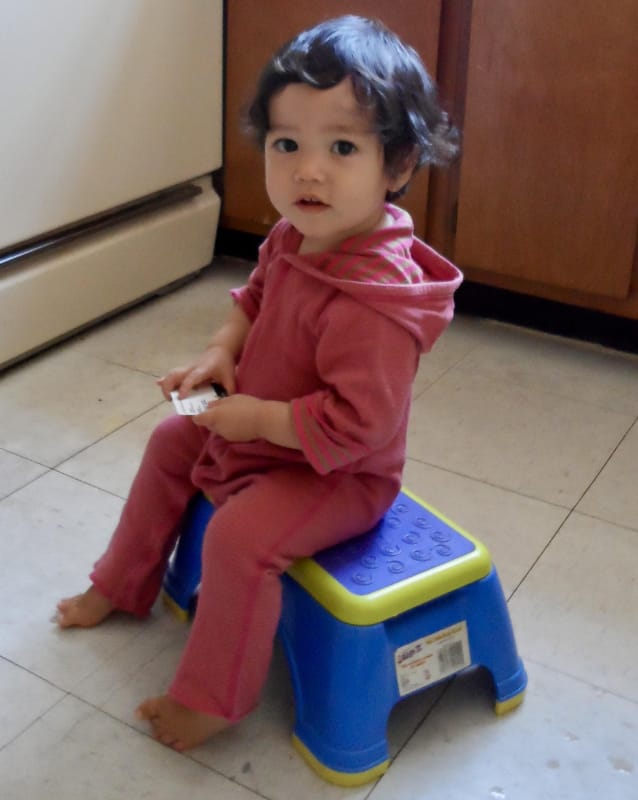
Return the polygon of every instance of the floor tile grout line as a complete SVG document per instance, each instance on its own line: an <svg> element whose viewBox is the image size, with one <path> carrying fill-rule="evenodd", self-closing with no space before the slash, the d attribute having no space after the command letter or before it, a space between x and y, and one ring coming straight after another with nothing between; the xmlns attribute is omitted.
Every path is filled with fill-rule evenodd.
<svg viewBox="0 0 638 800"><path fill-rule="evenodd" d="M534 658L525 656L524 664L533 664L549 671L553 673L574 681L582 685L604 693L617 699L625 701L633 705L638 706L638 700L619 693L604 686L593 682L574 674Z"/></svg>
<svg viewBox="0 0 638 800"><path fill-rule="evenodd" d="M6 655L0 653L0 659L26 673L46 683L53 688L66 694L68 690L61 687L56 684L51 680L39 674L33 670L19 663Z"/></svg>
<svg viewBox="0 0 638 800"><path fill-rule="evenodd" d="M608 524L632 534L638 534L638 526L632 527L629 525L612 520L606 517L599 516L593 513L575 509L570 512L570 516L574 514L593 520L594 520Z"/></svg>
<svg viewBox="0 0 638 800"><path fill-rule="evenodd" d="M89 680L95 675L97 675L104 666L117 661L120 654L130 648L132 644L144 635L145 628L141 625L139 629L131 638L125 640L111 651L107 657L95 665L95 667L85 674L80 681L80 685ZM172 647L172 642L163 645L154 653L149 655L147 659L140 662L135 668L135 673L139 673L150 663L156 658L160 657L164 652ZM110 616L110 620L120 615L129 617L128 612L116 610ZM78 699L85 702L84 698L72 690L65 690ZM146 620L138 620L143 623Z"/></svg>
<svg viewBox="0 0 638 800"><path fill-rule="evenodd" d="M48 708L43 711L23 728L20 730L6 742L0 746L0 753L9 747L24 735L40 721L45 716L53 710L58 705L64 701L68 695L65 695L57 700Z"/></svg>
<svg viewBox="0 0 638 800"><path fill-rule="evenodd" d="M501 385L515 387L522 390L529 390L533 387L527 383L509 378L499 373L487 371L478 366L470 366L464 367L462 363L470 353L469 353L453 366L459 368L467 372L470 372ZM559 399L581 404L587 407L604 411L621 416L635 416L635 411L629 410L623 411L601 403L581 398L576 398L567 394L560 392L542 388L536 388L542 393ZM424 391L431 387L428 386ZM422 392L419 397L424 393Z"/></svg>
<svg viewBox="0 0 638 800"><path fill-rule="evenodd" d="M509 603L518 591L555 540L566 523L575 513L597 519L599 518L581 512L576 509L591 487L600 476L607 465L631 431L636 426L638 419L635 419L617 443L605 461L571 508L562 521L529 568L515 587L507 599ZM634 530L625 526L619 526L610 520L602 519L600 520L628 530Z"/></svg>
<svg viewBox="0 0 638 800"><path fill-rule="evenodd" d="M0 504L14 495L40 480L53 473L68 479L97 490L116 498L125 501L125 497L105 488L89 482L78 477L64 472L56 467L45 467L45 471L17 487L5 495L0 497Z"/></svg>
<svg viewBox="0 0 638 800"><path fill-rule="evenodd" d="M30 456L27 456L21 453L19 453L4 446L0 446L0 451L1 451L39 466L50 468L50 465L45 464Z"/></svg>
<svg viewBox="0 0 638 800"><path fill-rule="evenodd" d="M143 376L147 377L152 378L157 380L161 376L152 371L147 370L107 358L103 359L103 362L111 366L115 366L121 368L126 369L137 374L145 375Z"/></svg>
<svg viewBox="0 0 638 800"><path fill-rule="evenodd" d="M64 471L62 468L64 464L95 446L121 430L132 423L161 406L163 402L159 402L127 420L116 428L83 447L77 451L67 456L56 464L50 467L49 470L63 476L106 493L119 499L126 500L126 496L123 496L101 486L95 484Z"/></svg>
<svg viewBox="0 0 638 800"><path fill-rule="evenodd" d="M105 709L67 689L58 686L50 680L42 676L4 656L0 655L1 659L32 676L42 681L63 694L52 703L6 742L0 746L0 752L10 745L23 735L52 710L67 699L72 698L93 710L106 716L117 723L124 725L137 734L152 739L150 734L145 733L126 721L112 714ZM189 753L181 753L189 760L227 780L238 785L265 800L270 800L268 797L245 785L235 779L224 774L218 770L194 758Z"/></svg>
<svg viewBox="0 0 638 800"><path fill-rule="evenodd" d="M633 705L638 705L638 700L626 696L601 685L593 683L578 676L533 658L525 657L524 664L533 664L582 685ZM469 674L482 668L475 665L453 676L445 682L440 693L392 758L392 764L405 749L452 688L457 679L462 678L463 674ZM383 776L375 784L370 794L366 796L366 800L373 800L372 793L377 787Z"/></svg>
<svg viewBox="0 0 638 800"><path fill-rule="evenodd" d="M10 450L5 447L0 447L1 450L45 469L45 471L22 484L0 498L0 503L43 477L48 473L53 472L75 480L81 483L106 492L111 495L125 499L115 493L65 472L60 468L67 462L108 438L145 415L160 407L166 401L162 400L133 416L107 433L68 455L56 463L49 465L21 453Z"/></svg>
<svg viewBox="0 0 638 800"><path fill-rule="evenodd" d="M70 691L66 691L64 696L57 701L52 706L23 730L27 730L47 713L57 705L70 697L86 706L92 710L107 717L116 723L123 725L136 734L152 741L154 741L150 733L146 733L125 720L118 717L94 703L76 695ZM219 770L194 758L189 752L182 752L177 754L186 758L200 767L218 776L224 780L235 784L265 800L271 800L268 797L242 784L234 778L227 776ZM158 742L157 742L157 746L168 747ZM77 720L74 726L80 723L83 720Z"/></svg>
<svg viewBox="0 0 638 800"><path fill-rule="evenodd" d="M585 516L592 516L576 510L578 505L605 468L623 442L638 422L637 417L620 439L596 474L572 507L563 506L484 481L422 461L413 457L407 459L450 473L529 499L545 503L566 512L562 521L518 583L507 598L508 605L514 596L559 534L566 523L575 512ZM535 663L564 676L632 703L637 703L630 698L618 694L604 687L592 684L579 677L531 659L525 659L530 663ZM395 759L401 753L446 694L453 682L454 677L445 687L421 720L397 752ZM609 520L601 519L601 521L615 524ZM624 526L619 526L631 531L635 530Z"/></svg>
<svg viewBox="0 0 638 800"><path fill-rule="evenodd" d="M164 400L142 411L107 433L76 451L65 457L60 461L49 468L50 471L93 488L106 493L121 500L126 500L126 498L119 494L89 481L83 479L64 471L61 467L67 462L83 453L117 433L127 426L158 408L162 405ZM44 477L39 474L39 478Z"/></svg>
<svg viewBox="0 0 638 800"><path fill-rule="evenodd" d="M560 505L494 484L422 461L413 457L408 457L408 459L416 462L490 486L525 498L542 502L564 511L565 516L543 548L519 582L507 598L508 605L522 585L559 534L566 523L574 513L580 513L584 516L590 516L576 510L578 505L612 458L628 435L638 422L637 417L617 443L603 464L582 493L571 507ZM528 663L537 663L544 667L564 676L629 702L636 703L632 699L611 691L604 687L589 683L578 677L527 658ZM437 698L413 731L396 753L395 759L401 753L446 694L455 679L452 679ZM614 524L610 520L602 520ZM632 531L631 527L626 529Z"/></svg>
<svg viewBox="0 0 638 800"><path fill-rule="evenodd" d="M24 735L48 714L60 704L65 701L70 694L51 683L51 682L36 675L29 670L25 669L26 672L48 683L54 688L63 693L62 696L56 699L52 704L42 711L6 742L0 746L0 752L6 749Z"/></svg>
<svg viewBox="0 0 638 800"><path fill-rule="evenodd" d="M57 468L51 468L50 472L96 490L125 502L127 497L113 491L81 478L64 472Z"/></svg>
<svg viewBox="0 0 638 800"><path fill-rule="evenodd" d="M632 424L630 425L612 450L607 458L585 489L576 503L572 511L574 511L578 505L583 499L589 490L600 476L606 467L633 430L638 424L638 416L636 416Z"/></svg>
<svg viewBox="0 0 638 800"><path fill-rule="evenodd" d="M428 467L492 488L500 490L512 495L544 504L559 509L567 511L573 510L572 506L562 504L533 495L492 482L430 462L409 455L406 460Z"/></svg>
<svg viewBox="0 0 638 800"><path fill-rule="evenodd" d="M517 490L448 468L439 465L413 456L407 456L407 460L463 478L467 479L486 486L504 491L510 494L546 504L556 508L579 513L615 524L612 520L607 520L596 515L578 511L577 507L589 490L599 477L633 429L638 425L638 418L637 416L617 442L603 463L577 499L572 505L565 505ZM618 525L632 530L630 526Z"/></svg>
<svg viewBox="0 0 638 800"><path fill-rule="evenodd" d="M427 391L433 387L442 379L455 369L461 365L463 361L467 358L476 350L481 346L478 344L471 344L470 349L451 363L435 378L428 382L417 394L412 397L411 403L412 407L416 401L424 395ZM428 353L421 355L421 357L427 364Z"/></svg>
<svg viewBox="0 0 638 800"><path fill-rule="evenodd" d="M501 372L493 371L487 371L478 366L468 365L464 366L464 362L474 353L482 348L492 346L489 344L477 342L476 344L470 345L470 349L451 364L435 379L421 390L413 399L413 401L419 398L442 378L455 369L459 368L469 372L473 372L490 380L494 380L505 385L514 386L523 389L530 389L529 383L511 379ZM565 400L569 400L612 413L633 415L631 411L621 411L608 405L572 397L561 392L543 389L543 393ZM568 339L569 342L579 343L579 341ZM428 354L424 354L423 358L427 358ZM634 355L634 361L638 358Z"/></svg>
<svg viewBox="0 0 638 800"><path fill-rule="evenodd" d="M557 537L564 526L574 512L574 510L565 509L566 513L564 518L558 526L555 531L542 548L540 552L511 592L507 598L508 605L533 571Z"/></svg>
<svg viewBox="0 0 638 800"><path fill-rule="evenodd" d="M452 470L409 456L409 460L464 478L471 480L486 486L504 491L514 495L538 502L544 503L565 512L565 516L552 535L511 592L507 597L508 605L554 541L565 524L572 514L582 512L576 512L576 508L625 438L636 423L636 420L625 433L587 487L572 506L564 506L530 495L495 484ZM614 524L610 521L602 520Z"/></svg>
<svg viewBox="0 0 638 800"><path fill-rule="evenodd" d="M50 467L58 472L60 467L68 461L87 451L94 446L107 439L111 436L120 431L128 425L134 422L163 405L165 401L163 400L154 404L130 418L107 433L101 436L69 455L65 456L62 460Z"/></svg>
<svg viewBox="0 0 638 800"><path fill-rule="evenodd" d="M32 484L43 478L54 470L53 468L45 465L41 465L44 467L45 471L27 481L19 486L16 487L7 494L1 497L0 498L0 504L17 493L21 491Z"/></svg>
<svg viewBox="0 0 638 800"><path fill-rule="evenodd" d="M422 717L417 723L401 745L397 750L395 755L391 759L389 770L401 754L423 726L441 702L451 688L459 673L442 681L439 685L440 689L438 694ZM376 782L370 794L366 796L365 800L373 800L372 793L376 789L386 773L383 774ZM433 690L437 687L436 683L430 688Z"/></svg>
<svg viewBox="0 0 638 800"><path fill-rule="evenodd" d="M197 759L190 752L184 751L183 752L173 751L174 752L200 767L216 775L224 780L234 784L250 792L263 800L272 800L256 790L225 774L218 769ZM136 734L154 742L152 735L141 730L134 725L120 718L91 702L79 697L69 692L68 695L91 708L95 711L104 715L115 722L123 725ZM173 749L156 741L157 745L171 750Z"/></svg>

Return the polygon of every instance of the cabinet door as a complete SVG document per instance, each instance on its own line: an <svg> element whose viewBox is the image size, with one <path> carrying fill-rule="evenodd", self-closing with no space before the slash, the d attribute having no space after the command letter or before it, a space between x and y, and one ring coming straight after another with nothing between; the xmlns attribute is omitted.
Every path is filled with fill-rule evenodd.
<svg viewBox="0 0 638 800"><path fill-rule="evenodd" d="M241 130L242 111L250 101L260 71L275 50L294 35L322 20L348 13L378 18L419 51L431 75L436 73L438 35L441 0L395 0L391 4L375 0L355 0L345 3L340 0L324 0L320 3L309 3L302 0L272 0L268 4L255 0L235 0L227 4L225 126L224 171L222 225L233 230L264 234L279 217L269 202L264 188L262 155ZM427 203L427 170L414 177L409 192L401 203L412 213L417 232L423 235Z"/></svg>
<svg viewBox="0 0 638 800"><path fill-rule="evenodd" d="M621 299L628 295L636 240L638 101L638 3L634 0L559 2L547 0L473 0L464 134L454 258L461 267L474 268L552 286Z"/></svg>

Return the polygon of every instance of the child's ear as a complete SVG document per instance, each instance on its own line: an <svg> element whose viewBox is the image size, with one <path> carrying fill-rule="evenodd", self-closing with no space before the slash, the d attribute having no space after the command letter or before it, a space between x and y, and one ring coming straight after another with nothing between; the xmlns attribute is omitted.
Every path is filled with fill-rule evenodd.
<svg viewBox="0 0 638 800"><path fill-rule="evenodd" d="M390 182L388 188L389 192L397 192L404 188L411 178L416 168L418 159L416 150L410 150L397 164L393 169L389 177Z"/></svg>

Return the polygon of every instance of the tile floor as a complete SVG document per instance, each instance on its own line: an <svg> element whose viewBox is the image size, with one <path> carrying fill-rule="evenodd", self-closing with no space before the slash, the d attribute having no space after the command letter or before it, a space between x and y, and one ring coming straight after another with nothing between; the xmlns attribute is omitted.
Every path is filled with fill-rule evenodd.
<svg viewBox="0 0 638 800"><path fill-rule="evenodd" d="M288 740L293 720L292 696L282 655L277 651L262 706L251 719L188 755L179 755L152 741L131 714L138 699L164 689L185 640L186 630L159 608L147 623L117 618L92 631L60 631L49 621L58 597L85 588L85 575L106 542L120 511L149 430L170 410L158 394L153 378L198 350L228 303L227 289L242 282L249 266L239 260L223 259L181 289L129 311L0 375L0 796L5 800L110 800L145 797L232 800L364 800L559 800L629 800L638 794L638 358L461 315L421 367L416 385L405 484L487 542L501 575L530 682L525 705L505 718L494 717L486 677L477 671L404 701L394 710L388 727L394 763L378 784L343 790L321 782L297 757Z"/></svg>

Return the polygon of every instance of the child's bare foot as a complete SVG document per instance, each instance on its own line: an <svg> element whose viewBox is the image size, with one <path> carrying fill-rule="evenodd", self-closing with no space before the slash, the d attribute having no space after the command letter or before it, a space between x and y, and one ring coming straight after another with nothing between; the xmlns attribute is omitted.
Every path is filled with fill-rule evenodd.
<svg viewBox="0 0 638 800"><path fill-rule="evenodd" d="M57 613L54 619L60 628L73 627L92 627L97 625L109 616L114 609L110 601L96 590L92 585L85 593L62 599L57 605Z"/></svg>
<svg viewBox="0 0 638 800"><path fill-rule="evenodd" d="M183 706L169 696L165 695L145 700L136 710L137 719L146 719L151 725L154 738L177 751L182 751L195 747L231 725L225 719L200 712Z"/></svg>

